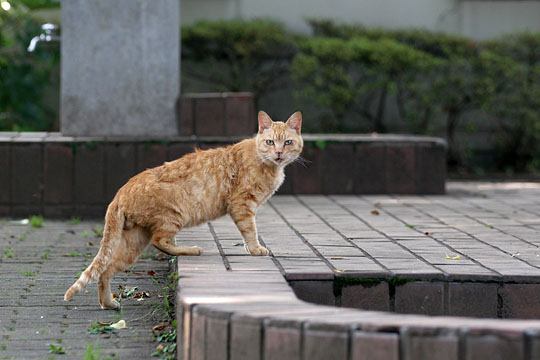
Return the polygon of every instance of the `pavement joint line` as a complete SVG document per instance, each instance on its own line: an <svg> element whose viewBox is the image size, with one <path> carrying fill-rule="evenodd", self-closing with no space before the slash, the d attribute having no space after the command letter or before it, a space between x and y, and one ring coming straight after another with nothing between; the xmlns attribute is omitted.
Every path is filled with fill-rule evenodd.
<svg viewBox="0 0 540 360"><path fill-rule="evenodd" d="M277 267L281 275L285 278L286 278L286 271L276 257L275 257L270 249L268 249L270 252L270 257L275 266ZM264 241L260 235L258 237L260 243L265 247L266 247L266 245Z"/></svg>
<svg viewBox="0 0 540 360"><path fill-rule="evenodd" d="M512 258L522 262L531 267L536 269L540 269L540 266L536 266L521 258L516 256L509 252L504 250L499 247L488 242L480 239L464 230L457 228L454 226L448 225L448 227L452 228L469 236L473 238L477 241L486 245L503 253L512 257ZM526 241L518 238L517 239L529 245L537 246ZM455 212L457 212L443 204L441 205L446 208ZM512 236L511 234L507 234L497 229L494 229L506 235ZM466 216L468 215L458 212L456 213ZM477 221L479 224L486 225L481 223ZM473 221L477 219L471 218ZM491 269L491 270L496 272L495 270ZM422 213L425 213L420 210ZM431 215L425 214L429 216Z"/></svg>
<svg viewBox="0 0 540 360"><path fill-rule="evenodd" d="M450 276L443 270L430 263L425 259L408 248L398 242L394 239L383 232L377 229L367 222L365 221L345 206L341 204L331 197L329 198L349 213L361 221L372 230L377 232L382 235L396 245L413 255L415 258L441 272L444 277ZM364 199L359 196L356 197L371 205L371 203ZM392 270L392 276L397 276Z"/></svg>
<svg viewBox="0 0 540 360"><path fill-rule="evenodd" d="M219 238L216 233L214 227L211 222L208 222L207 225L212 236L215 242L221 257L224 265L227 271L231 271L231 267L228 259L219 240Z"/></svg>
<svg viewBox="0 0 540 360"><path fill-rule="evenodd" d="M516 205L510 202L504 201L500 199L494 198L490 198L491 201L496 202L502 205L504 205L513 209L515 209L528 213L537 217L540 217L540 212L536 212L526 208L520 206L516 206ZM455 196L465 200L466 198L458 194L458 195ZM523 224L524 226L528 226L528 224Z"/></svg>
<svg viewBox="0 0 540 360"><path fill-rule="evenodd" d="M300 198L297 196L295 196L299 202L307 208L314 214L323 222L334 231L340 235L345 241L362 252L366 257L370 259L377 264L383 269L389 273L393 272L389 269L378 260L363 249L361 248L353 242L342 233L333 226L308 205ZM335 203L330 197L326 197L330 200Z"/></svg>
<svg viewBox="0 0 540 360"><path fill-rule="evenodd" d="M278 215L296 235L299 238L314 252L317 257L321 260L331 269L335 277L335 272L336 268L310 243L309 243L301 233L295 229L271 201L267 202L274 210Z"/></svg>
<svg viewBox="0 0 540 360"><path fill-rule="evenodd" d="M469 256L462 252L457 250L451 246L439 240L431 235L427 235L423 232L413 227L413 230L428 237L432 239L441 245L447 248L453 252L457 253L461 255L475 263L481 267L492 272L493 272L499 276L503 277L503 275L497 271L486 266L482 264L475 259ZM411 205L411 208L433 219L446 226L450 226L439 219L417 208L413 205ZM387 209L383 207L378 208L386 213L390 216L406 225L406 223L398 217L393 214ZM393 196L394 199L398 199L397 197ZM476 240L478 239L472 237Z"/></svg>
<svg viewBox="0 0 540 360"><path fill-rule="evenodd" d="M540 246L524 239L522 239L517 236L504 231L498 228L497 226L488 224L480 220L460 212L464 216L481 224L487 227L491 226L494 229L502 233L515 238L523 242L533 246L540 249ZM462 200L483 211L492 213L500 216L509 220L513 220L505 214L498 213L486 208L471 202L466 199L462 198ZM527 224L520 223L520 226L526 226L529 228ZM446 208L448 207L442 205Z"/></svg>

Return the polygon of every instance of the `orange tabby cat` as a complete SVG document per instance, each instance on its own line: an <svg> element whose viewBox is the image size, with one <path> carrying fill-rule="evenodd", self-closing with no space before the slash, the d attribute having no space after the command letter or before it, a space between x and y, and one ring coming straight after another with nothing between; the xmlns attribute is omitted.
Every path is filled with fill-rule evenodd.
<svg viewBox="0 0 540 360"><path fill-rule="evenodd" d="M170 255L200 255L202 251L199 247L186 247L176 246L173 241L175 234L183 228L190 227L229 214L242 234L247 251L252 255L266 255L270 252L258 242L255 218L256 210L277 190L284 180L284 167L298 158L302 150L303 142L301 135L302 114L295 112L286 122L275 122L262 110L258 115L259 131L255 137L230 146L191 153L179 159L145 171L133 177L119 190L107 209L104 232L99 251L93 261L74 284L65 293L64 300L68 301L92 280L99 277L99 303L103 309L119 308L119 303L113 299L110 288L110 280L116 272L122 271L135 262L148 243Z"/></svg>

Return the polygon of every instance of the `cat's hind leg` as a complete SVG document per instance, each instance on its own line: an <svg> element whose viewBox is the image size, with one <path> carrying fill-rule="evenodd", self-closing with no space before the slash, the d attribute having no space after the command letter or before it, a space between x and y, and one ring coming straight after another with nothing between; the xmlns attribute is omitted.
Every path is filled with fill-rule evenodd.
<svg viewBox="0 0 540 360"><path fill-rule="evenodd" d="M164 230L160 229L153 232L151 239L151 243L158 249L163 252L169 255L174 256L190 255L194 256L201 255L202 251L201 247L193 246L189 247L185 246L177 246L173 244L173 240L175 235L177 231Z"/></svg>
<svg viewBox="0 0 540 360"><path fill-rule="evenodd" d="M113 298L110 286L110 282L113 276L118 272L126 270L129 266L136 262L140 255L149 243L150 239L148 231L141 227L137 226L133 226L128 230L124 230L122 234L122 241L113 253L111 261L106 269L100 276L98 286L99 303L102 309L119 309L120 303Z"/></svg>
<svg viewBox="0 0 540 360"><path fill-rule="evenodd" d="M114 266L109 266L106 271L101 274L99 280L98 285L98 289L99 303L102 309L116 309L120 308L120 303L114 299L111 291L110 284L111 279L117 271Z"/></svg>

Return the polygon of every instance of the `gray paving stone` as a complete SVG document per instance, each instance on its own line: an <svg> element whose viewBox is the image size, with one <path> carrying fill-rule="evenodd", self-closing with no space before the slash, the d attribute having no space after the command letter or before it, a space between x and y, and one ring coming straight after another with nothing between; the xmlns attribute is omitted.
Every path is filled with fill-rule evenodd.
<svg viewBox="0 0 540 360"><path fill-rule="evenodd" d="M135 359L148 359L157 346L150 329L156 324L169 318L161 309L163 289L170 270L168 262L151 259L157 252L149 251L150 256L142 259L128 272L118 274L112 281L112 290L118 293L118 286L137 286L140 291L147 291L151 297L139 302L132 299L122 299L122 312L104 311L99 308L95 283L90 284L85 291L79 294L69 303L63 302L63 294L76 278L76 273L84 268L97 252L99 240L92 235L92 228L102 224L94 221L71 224L66 221L45 220L43 228L35 229L28 226L15 226L7 221L0 220L0 269L3 281L3 288L10 296L0 296L0 344L6 341L6 350L0 352L0 357L23 359L45 359L49 357L48 344L60 341L66 352L65 358L82 358L88 344L97 344L103 356L110 355ZM126 321L128 328L109 338L88 334L88 327L94 321L117 321L121 318Z"/></svg>
<svg viewBox="0 0 540 360"><path fill-rule="evenodd" d="M537 317L535 298L540 281L540 206L540 186L510 193L494 184L478 185L461 183L450 184L448 196L276 196L258 212L259 239L272 251L273 257L251 257L244 253L241 237L232 221L227 217L181 231L176 238L178 245L200 245L205 252L201 257L179 257L180 288L178 293L184 304L200 304L214 309L191 323L191 337L205 340L191 348L193 357L214 356L252 357L263 353L265 359L295 357L307 339L313 356L346 356L376 359L384 343L391 359L399 327L441 327L438 318L426 318L321 307L298 301L287 282L311 284L304 297L319 294L317 302L334 304L339 294L341 305L354 306L357 299L389 309L412 313L493 316L501 308L504 316L523 318ZM0 320L8 322L7 329L0 325L0 334L19 337L27 329L38 331L33 316L43 310L49 315L39 323L45 331L34 343L59 334L63 327L77 329L70 334L84 334L91 319L114 319L115 313L103 312L95 306L95 284L66 307L61 300L62 293L97 250L99 239L87 235L98 222L86 222L76 225L47 221L43 228L35 230L0 219L0 272L13 296L0 298ZM145 273L151 269L161 279L168 275L168 263L143 258L132 272L118 275L113 285L132 284L156 293L156 298L140 303L125 301L124 313L130 322L145 315L143 309L155 301L161 287ZM518 355L523 343L499 334L467 333L463 354L469 357L495 347L505 354L514 349ZM443 326L456 328L506 327L520 334L531 322L505 323L480 320L445 318ZM127 354L129 341L138 343L132 347L153 349L152 336L138 329L120 336L119 355ZM334 281L337 277L347 281L387 279L370 292L364 287L345 286L334 290ZM343 348L344 327L362 323L362 334L346 340L352 346ZM426 353L434 343L412 339L409 345L410 354ZM255 323L229 322L228 315L246 312L257 319ZM64 342L72 341L71 349L83 349L85 338L63 335ZM244 338L256 337L257 328L262 336L259 345L242 348ZM314 319L342 328L314 327ZM326 341L335 345L333 354L320 349ZM413 333L420 339L441 340L439 336ZM357 352L364 344L373 344L373 352ZM449 343L443 341L444 355L453 356ZM11 259L3 255L7 246L15 252ZM11 320L17 321L15 331L8 330ZM374 330L394 332L382 335L369 333ZM17 349L22 342L22 337L14 340ZM394 303L377 300L393 297ZM302 326L309 323L307 338ZM67 256L76 250L83 256ZM49 249L47 259L40 258ZM183 338L178 341L182 351Z"/></svg>

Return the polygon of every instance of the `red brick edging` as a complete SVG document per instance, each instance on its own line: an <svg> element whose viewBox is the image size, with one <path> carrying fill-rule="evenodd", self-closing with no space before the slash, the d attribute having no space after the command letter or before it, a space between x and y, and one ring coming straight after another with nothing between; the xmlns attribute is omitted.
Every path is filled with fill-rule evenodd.
<svg viewBox="0 0 540 360"><path fill-rule="evenodd" d="M113 138L96 137L82 138L65 137L57 133L8 133L0 133L0 216L26 216L30 214L42 214L48 217L91 216L103 216L105 207L120 186L133 175L143 170L177 158L191 151L196 147L204 148L224 145L239 140L240 137L173 137L165 139ZM286 170L287 178L279 192L283 194L361 194L384 193L409 194L443 194L445 190L446 165L445 160L445 142L437 138L389 135L328 135L306 134L304 157L307 161L306 165L294 164Z"/></svg>

